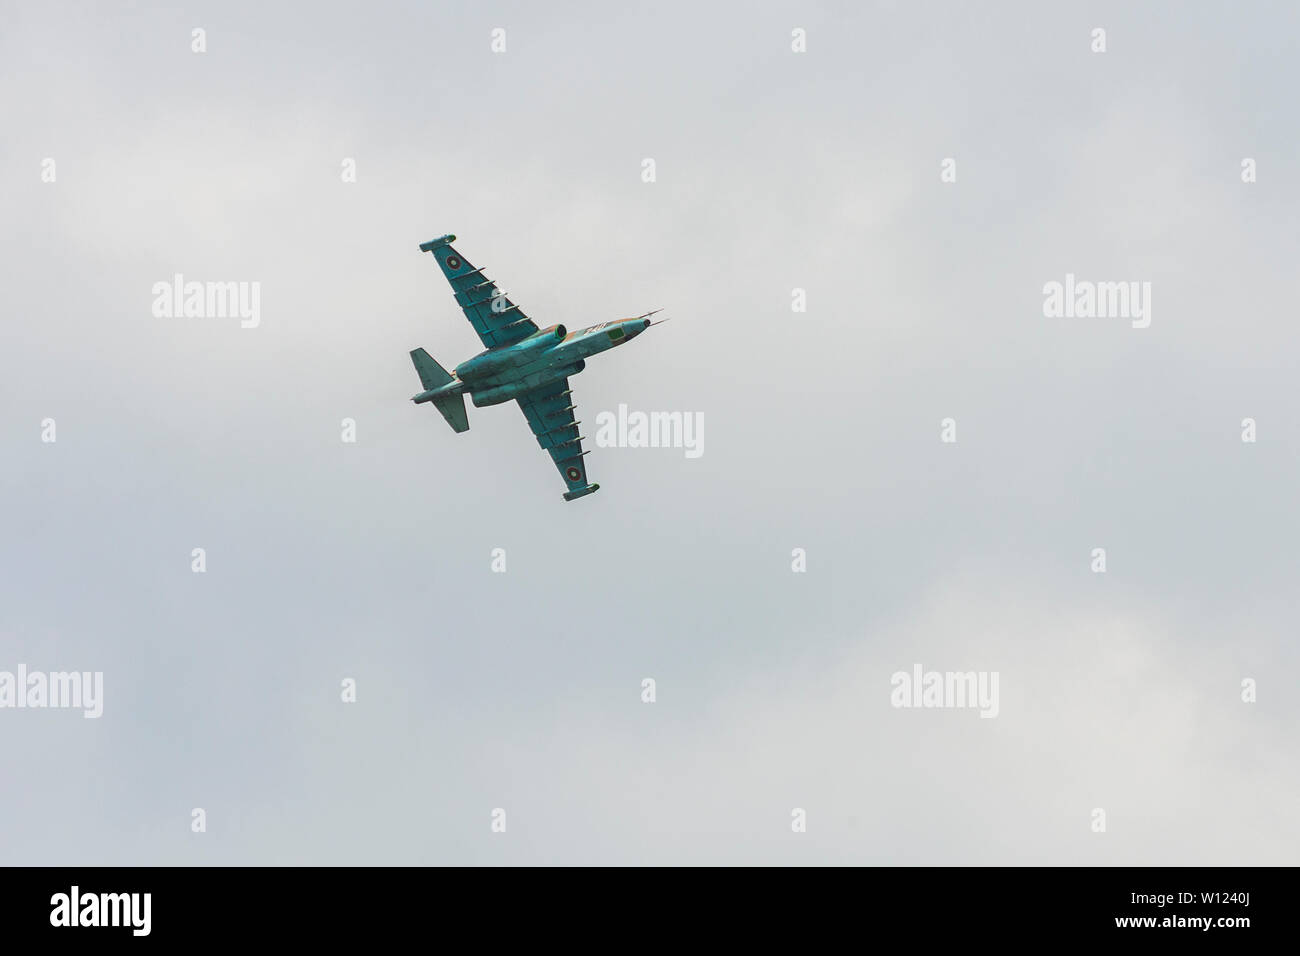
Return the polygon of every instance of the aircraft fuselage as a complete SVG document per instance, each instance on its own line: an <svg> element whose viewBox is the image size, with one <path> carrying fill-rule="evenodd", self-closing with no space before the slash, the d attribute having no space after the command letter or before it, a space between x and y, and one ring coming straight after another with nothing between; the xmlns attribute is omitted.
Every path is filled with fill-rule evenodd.
<svg viewBox="0 0 1300 956"><path fill-rule="evenodd" d="M459 364L452 373L452 381L414 396L412 401L420 403L459 393L469 394L476 407L495 405L517 398L525 393L582 371L587 357L623 344L638 335L652 323L643 317L608 322L570 333L561 324L544 329L516 343L487 350Z"/></svg>

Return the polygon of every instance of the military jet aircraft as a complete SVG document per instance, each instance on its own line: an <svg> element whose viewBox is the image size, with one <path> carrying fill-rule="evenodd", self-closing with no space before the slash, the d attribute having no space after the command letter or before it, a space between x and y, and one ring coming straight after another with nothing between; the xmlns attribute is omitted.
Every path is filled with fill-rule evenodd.
<svg viewBox="0 0 1300 956"><path fill-rule="evenodd" d="M421 347L409 352L424 390L411 398L416 404L432 403L458 434L470 428L463 396L469 394L476 408L517 400L539 445L548 451L568 487L563 499L571 501L597 491L600 485L588 482L581 443L568 378L584 370L585 358L630 341L651 325L650 314L602 323L570 334L561 323L541 330L486 277L451 246L457 237L449 235L419 245L420 250L430 252L451 285L454 296L487 349L447 372Z"/></svg>

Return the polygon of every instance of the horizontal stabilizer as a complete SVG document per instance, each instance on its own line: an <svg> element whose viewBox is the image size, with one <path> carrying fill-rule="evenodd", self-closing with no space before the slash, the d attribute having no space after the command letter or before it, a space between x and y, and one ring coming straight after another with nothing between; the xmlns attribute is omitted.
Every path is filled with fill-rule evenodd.
<svg viewBox="0 0 1300 956"><path fill-rule="evenodd" d="M459 433L468 430L469 424L463 394L456 389L438 397L423 394L414 397L418 401L431 401L455 431ZM416 348L409 353L426 393L441 389L456 379L444 369L422 348Z"/></svg>
<svg viewBox="0 0 1300 956"><path fill-rule="evenodd" d="M422 348L418 348L409 352L422 384L426 390L438 388L452 381L452 376L447 372Z"/></svg>
<svg viewBox="0 0 1300 956"><path fill-rule="evenodd" d="M455 432L460 433L469 430L469 424L463 394L460 393L433 400L433 403L451 426Z"/></svg>

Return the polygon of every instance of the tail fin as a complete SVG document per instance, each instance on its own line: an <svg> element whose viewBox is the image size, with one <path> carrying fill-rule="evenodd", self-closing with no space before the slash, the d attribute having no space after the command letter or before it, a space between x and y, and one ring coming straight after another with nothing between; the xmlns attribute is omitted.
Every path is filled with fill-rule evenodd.
<svg viewBox="0 0 1300 956"><path fill-rule="evenodd" d="M418 348L409 352L422 384L426 390L440 387L452 381L452 376L448 373L422 348Z"/></svg>
<svg viewBox="0 0 1300 956"><path fill-rule="evenodd" d="M453 381L453 376L446 372L422 347L409 352L422 384L426 391L439 388ZM462 392L456 392L442 397L434 398L432 402L454 430L459 433L470 429Z"/></svg>

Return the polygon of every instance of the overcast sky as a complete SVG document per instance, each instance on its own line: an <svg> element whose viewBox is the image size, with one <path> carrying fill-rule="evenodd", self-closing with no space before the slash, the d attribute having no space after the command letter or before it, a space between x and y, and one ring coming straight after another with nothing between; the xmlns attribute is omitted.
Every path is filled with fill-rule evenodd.
<svg viewBox="0 0 1300 956"><path fill-rule="evenodd" d="M1296 611L1300 413L1296 316L1300 152L1294 4L778 3L526 4L10 4L0 36L0 322L0 671L102 671L104 712L0 708L0 864L808 864L1294 864L1300 851ZM571 385L587 436L601 410L679 411L703 417L704 450L585 447L597 494L566 504L563 483L514 404L475 410L460 436L425 405L407 351L420 345L449 369L482 348L421 242L447 233L541 325L584 326L662 307L673 321L591 361ZM891 706L891 674L916 667L999 674L999 714ZM260 282L260 320L155 317L154 283L185 280ZM1150 321L1044 316L1044 285L1077 280L1150 283Z"/></svg>

